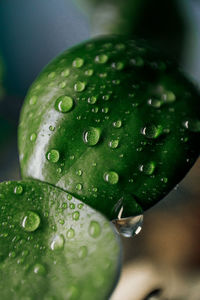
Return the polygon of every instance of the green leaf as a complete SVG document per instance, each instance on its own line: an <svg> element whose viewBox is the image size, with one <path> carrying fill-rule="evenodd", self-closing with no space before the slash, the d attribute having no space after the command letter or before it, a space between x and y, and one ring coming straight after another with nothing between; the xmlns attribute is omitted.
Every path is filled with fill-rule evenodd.
<svg viewBox="0 0 200 300"><path fill-rule="evenodd" d="M80 201L63 191L46 184L35 181L23 181L19 182L8 182L0 184L0 218L1 222L0 239L0 298L12 300L38 299L43 300L88 299L108 299L117 280L120 260L120 252L118 240L109 222L101 215Z"/></svg>
<svg viewBox="0 0 200 300"><path fill-rule="evenodd" d="M47 66L33 84L26 98L21 114L19 133L19 147L21 168L23 178L35 178L55 185L69 192L94 208L103 213L110 219L115 219L123 206L123 217L129 217L139 214L144 210L150 207L165 196L185 175L194 163L199 154L200 134L200 121L199 96L192 84L188 81L177 67L175 63L165 58L156 50L149 48L146 42L131 40L125 38L108 36L86 42L63 53ZM70 110L66 109L70 101Z"/></svg>

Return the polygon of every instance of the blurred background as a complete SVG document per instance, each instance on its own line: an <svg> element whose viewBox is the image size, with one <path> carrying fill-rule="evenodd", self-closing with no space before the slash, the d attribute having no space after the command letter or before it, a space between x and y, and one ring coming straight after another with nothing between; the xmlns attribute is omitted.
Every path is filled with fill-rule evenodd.
<svg viewBox="0 0 200 300"><path fill-rule="evenodd" d="M19 179L20 175L17 148L17 127L21 105L29 87L43 67L54 57L63 50L91 37L99 34L116 33L149 39L149 42L177 59L187 74L196 85L200 87L200 0L170 0L166 1L150 0L50 0L0 0L0 181ZM157 299L166 300L200 300L200 204L200 159L195 165L178 187L173 191L160 203L146 213L142 232L133 239L123 239L124 251L124 266L122 275L117 288L113 295L112 300L124 299L131 300L153 300Z"/></svg>

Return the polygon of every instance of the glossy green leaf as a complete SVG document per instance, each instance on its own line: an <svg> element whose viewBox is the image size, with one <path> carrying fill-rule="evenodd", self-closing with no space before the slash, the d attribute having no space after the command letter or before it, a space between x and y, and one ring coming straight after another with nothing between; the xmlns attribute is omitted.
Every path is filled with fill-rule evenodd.
<svg viewBox="0 0 200 300"><path fill-rule="evenodd" d="M8 182L0 184L0 220L1 224L0 235L0 299L19 300L53 300L79 300L108 299L117 280L120 261L120 252L118 240L109 222L101 215L89 207L65 192L46 184L35 181L22 181L20 182Z"/></svg>
<svg viewBox="0 0 200 300"><path fill-rule="evenodd" d="M164 57L156 50L152 49L144 42L109 36L86 42L63 53L47 66L33 84L26 98L21 114L19 133L19 147L22 176L26 178L35 178L55 185L71 193L89 205L102 212L110 219L115 219L123 205L123 218L139 214L161 199L182 179L198 157L200 138L200 119L199 96L192 84L188 81L174 63Z"/></svg>

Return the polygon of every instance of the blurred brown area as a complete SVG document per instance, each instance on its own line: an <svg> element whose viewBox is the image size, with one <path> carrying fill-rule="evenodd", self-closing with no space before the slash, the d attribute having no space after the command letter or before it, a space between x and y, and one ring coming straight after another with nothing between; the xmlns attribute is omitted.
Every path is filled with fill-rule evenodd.
<svg viewBox="0 0 200 300"><path fill-rule="evenodd" d="M200 300L200 158L195 165L178 187L174 190L160 203L144 214L144 218L143 231L137 236L131 239L122 239L124 250L124 267L118 287L113 295L112 300L124 299L129 300L143 300L147 299L152 300L158 299L165 300ZM151 296L151 292L159 290L159 294Z"/></svg>

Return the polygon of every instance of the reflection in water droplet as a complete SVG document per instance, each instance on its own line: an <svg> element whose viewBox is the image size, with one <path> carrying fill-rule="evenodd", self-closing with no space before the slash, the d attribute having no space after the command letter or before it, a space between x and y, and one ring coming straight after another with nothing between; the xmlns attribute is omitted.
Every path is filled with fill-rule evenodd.
<svg viewBox="0 0 200 300"><path fill-rule="evenodd" d="M35 140L36 142L37 134L36 133L32 133L30 137L30 141L34 142Z"/></svg>
<svg viewBox="0 0 200 300"><path fill-rule="evenodd" d="M75 82L74 89L76 92L80 92L84 91L84 90L86 86L85 82L78 81L76 84Z"/></svg>
<svg viewBox="0 0 200 300"><path fill-rule="evenodd" d="M116 128L120 128L122 125L122 121L120 120L113 122L113 126Z"/></svg>
<svg viewBox="0 0 200 300"><path fill-rule="evenodd" d="M109 171L111 172L106 172L104 175L104 180L109 183L113 185L118 183L119 179L119 175L115 172L113 171Z"/></svg>
<svg viewBox="0 0 200 300"><path fill-rule="evenodd" d="M186 121L183 123L183 125L184 127L192 132L200 132L200 120L194 119L190 119Z"/></svg>
<svg viewBox="0 0 200 300"><path fill-rule="evenodd" d="M124 237L125 237L129 238L134 236L135 235L139 234L140 230L141 232L143 221L143 215L137 215L139 216L124 218L120 218L112 221L112 222L115 226L117 232Z"/></svg>
<svg viewBox="0 0 200 300"><path fill-rule="evenodd" d="M93 96L92 96L88 98L88 103L91 104L95 104L97 100L97 97Z"/></svg>
<svg viewBox="0 0 200 300"><path fill-rule="evenodd" d="M14 192L16 195L21 195L23 192L23 187L21 185L17 185L16 187L15 185Z"/></svg>
<svg viewBox="0 0 200 300"><path fill-rule="evenodd" d="M87 144L89 146L94 146L99 142L100 136L101 133L99 128L90 127L87 131L85 131L83 135L83 139L86 145Z"/></svg>
<svg viewBox="0 0 200 300"><path fill-rule="evenodd" d="M148 138L150 139L154 139L159 137L162 133L163 131L163 127L160 125L149 125L145 127L144 127L141 132L144 135Z"/></svg>
<svg viewBox="0 0 200 300"><path fill-rule="evenodd" d="M58 98L55 103L55 109L60 112L64 113L68 112L72 109L73 105L73 99L71 97L67 96L62 96Z"/></svg>
<svg viewBox="0 0 200 300"><path fill-rule="evenodd" d="M145 164L140 165L139 170L147 175L149 175L153 174L156 166L154 162L150 162Z"/></svg>
<svg viewBox="0 0 200 300"><path fill-rule="evenodd" d="M157 99L149 99L148 102L149 105L155 108L160 108L162 104L162 101L161 101Z"/></svg>
<svg viewBox="0 0 200 300"><path fill-rule="evenodd" d="M51 250L59 250L63 249L64 245L64 239L63 235L56 235L53 239L53 241L52 241L50 246Z"/></svg>
<svg viewBox="0 0 200 300"><path fill-rule="evenodd" d="M38 214L32 211L27 211L25 214L24 218L23 216L22 227L23 227L25 231L30 232L34 232L37 228L38 230L38 228L40 224L40 218Z"/></svg>
<svg viewBox="0 0 200 300"><path fill-rule="evenodd" d="M116 149L118 147L119 143L119 141L117 140L111 140L109 143L109 147L113 149Z"/></svg>

